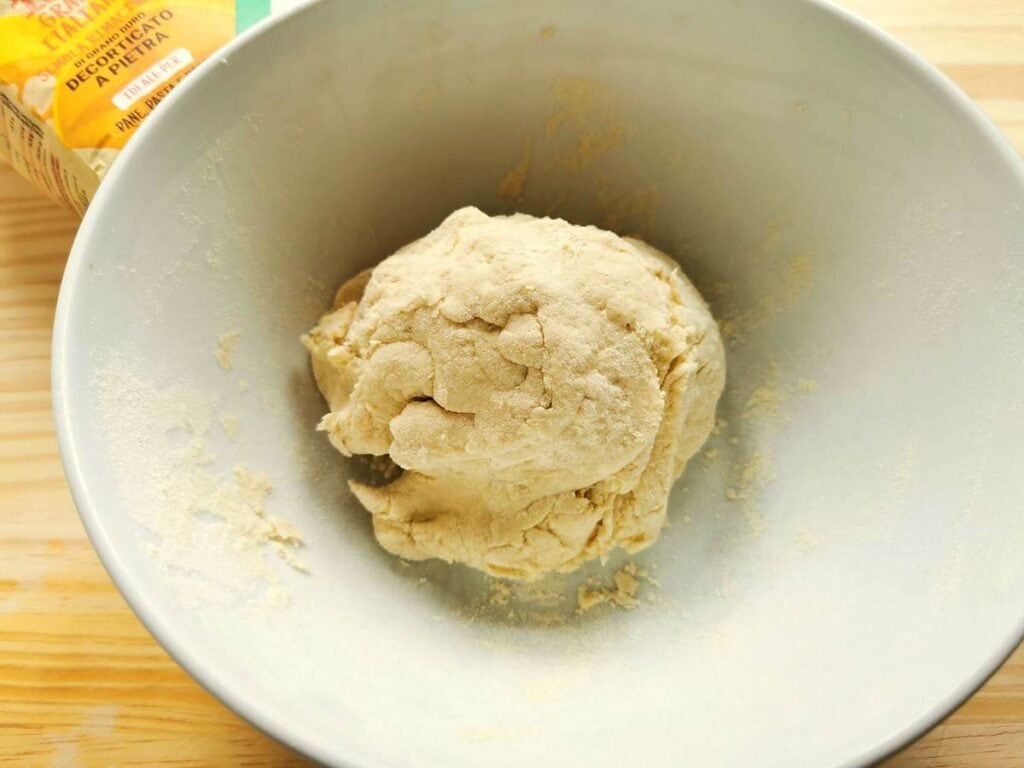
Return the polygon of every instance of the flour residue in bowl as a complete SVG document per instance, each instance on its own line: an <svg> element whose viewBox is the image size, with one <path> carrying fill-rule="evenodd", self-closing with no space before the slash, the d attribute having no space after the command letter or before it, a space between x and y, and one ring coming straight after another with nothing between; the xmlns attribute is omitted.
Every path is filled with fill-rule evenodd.
<svg viewBox="0 0 1024 768"><path fill-rule="evenodd" d="M662 585L653 574L656 565L629 560L618 566L600 566L592 569L590 574L585 576L551 573L536 581L507 580L487 577L485 589L480 596L469 600L459 612L459 617L470 622L489 621L505 626L528 627L562 627L572 625L587 613L591 619L606 613L621 610L629 611L658 602L657 589Z"/></svg>
<svg viewBox="0 0 1024 768"><path fill-rule="evenodd" d="M547 167L573 171L587 170L596 159L618 147L628 132L628 124L619 109L615 92L610 88L592 79L579 77L559 77L553 82L551 95L552 110L545 123L545 135L550 141L564 136L567 144L558 150Z"/></svg>
<svg viewBox="0 0 1024 768"><path fill-rule="evenodd" d="M598 577L592 577L577 588L577 613L584 613L602 604L607 604L628 610L638 606L641 598L640 592L643 582L653 586L658 586L658 581L645 569L633 562L629 562L612 574L611 584ZM649 591L645 593L649 602L656 602L655 592Z"/></svg>
<svg viewBox="0 0 1024 768"><path fill-rule="evenodd" d="M270 512L274 488L268 474L240 463L225 471L217 469L210 430L218 421L229 437L237 437L237 418L221 412L219 397L201 394L182 384L160 386L141 374L130 363L118 359L99 370L93 383L99 403L100 425L124 501L133 518L145 529L146 550L179 590L179 598L188 604L227 603L260 609L284 607L289 600L271 555L299 572L308 570L300 554L303 538L293 523Z"/></svg>
<svg viewBox="0 0 1024 768"><path fill-rule="evenodd" d="M529 136L524 139L520 159L506 174L500 183L498 193L501 198L511 203L522 199L524 188L531 168L532 148L532 142Z"/></svg>
<svg viewBox="0 0 1024 768"><path fill-rule="evenodd" d="M579 174L593 171L601 159L620 147L630 131L630 126L620 107L614 89L589 78L565 76L554 79L550 93L551 107L542 127L544 158L539 165L543 174ZM658 199L658 187L649 180L625 186L603 174L598 174L592 181L595 204L604 213L600 225L616 232L633 216L651 224ZM511 204L521 201L534 165L533 136L527 133L517 159L500 180L498 187L498 197ZM562 200L549 203L548 213L555 213Z"/></svg>
<svg viewBox="0 0 1024 768"><path fill-rule="evenodd" d="M241 336L240 332L236 331L228 331L219 337L214 355L219 366L225 371L231 371L233 367L234 354Z"/></svg>

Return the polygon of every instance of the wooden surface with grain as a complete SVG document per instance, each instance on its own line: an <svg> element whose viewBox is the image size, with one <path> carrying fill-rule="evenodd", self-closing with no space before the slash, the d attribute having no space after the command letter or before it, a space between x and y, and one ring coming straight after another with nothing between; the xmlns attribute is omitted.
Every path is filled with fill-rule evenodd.
<svg viewBox="0 0 1024 768"><path fill-rule="evenodd" d="M0 166L0 611L0 765L39 766L299 766L308 763L247 725L204 691L167 656L128 609L94 554L75 512L60 466L50 410L49 371L51 328L58 286L77 223L4 166ZM843 4L886 29L948 74L996 121L1019 149L1024 151L1024 0L847 0ZM885 764L889 768L1017 768L1024 766L1024 651L1019 650L994 678L942 725Z"/></svg>

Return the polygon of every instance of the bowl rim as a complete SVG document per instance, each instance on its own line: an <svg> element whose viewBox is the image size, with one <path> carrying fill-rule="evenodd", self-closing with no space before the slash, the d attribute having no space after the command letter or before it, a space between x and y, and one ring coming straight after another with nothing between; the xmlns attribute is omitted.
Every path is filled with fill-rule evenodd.
<svg viewBox="0 0 1024 768"><path fill-rule="evenodd" d="M98 230L103 212L114 195L117 180L143 149L150 135L173 108L239 49L325 0L303 0L276 16L265 18L223 46L201 64L167 96L159 115L147 119L128 143L86 211L69 254L58 297L53 328L51 368L52 405L60 455L72 498L87 534L106 571L133 612L163 649L205 690L256 729L310 759L342 768L386 768L387 763L344 747L340 749L308 734L292 730L263 703L257 704L238 681L223 673L193 648L174 623L135 582L110 537L101 512L103 505L82 468L75 436L75 419L68 399L74 386L68 379L67 352L73 297L88 268L88 244ZM1024 160L981 108L942 72L884 30L831 0L787 0L791 5L808 7L824 14L833 23L844 26L886 52L918 76L924 85L983 136L1024 189ZM865 768L897 753L942 722L988 681L1024 640L1024 616L1020 617L1016 627L976 670L946 696L859 754L845 757L834 768Z"/></svg>

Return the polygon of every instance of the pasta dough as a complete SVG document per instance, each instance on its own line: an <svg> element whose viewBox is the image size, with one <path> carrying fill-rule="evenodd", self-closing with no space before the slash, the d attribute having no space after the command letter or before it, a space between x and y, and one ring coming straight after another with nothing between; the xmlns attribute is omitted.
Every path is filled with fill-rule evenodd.
<svg viewBox="0 0 1024 768"><path fill-rule="evenodd" d="M406 559L443 558L506 577L531 579L549 571L568 571L619 546L633 553L654 541L664 523L669 487L710 433L726 370L719 330L701 296L672 260L646 244L595 228L523 215L489 217L473 207L452 213L438 228L342 286L332 309L303 340L310 352L316 381L330 408L319 425L341 453L387 456L404 472L380 488L352 482L352 490L373 517L375 533L382 547Z"/></svg>

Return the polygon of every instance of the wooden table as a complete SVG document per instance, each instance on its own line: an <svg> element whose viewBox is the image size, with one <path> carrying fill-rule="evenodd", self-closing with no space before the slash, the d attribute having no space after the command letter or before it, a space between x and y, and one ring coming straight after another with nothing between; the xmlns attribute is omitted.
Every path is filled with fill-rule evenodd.
<svg viewBox="0 0 1024 768"><path fill-rule="evenodd" d="M5 167L0 167L0 619L0 765L90 768L101 766L305 766L307 762L248 726L205 692L165 654L129 610L96 558L75 513L59 462L50 409L49 362L52 317L61 274L77 223ZM883 26L949 74L994 118L1019 149L1024 150L1024 0L846 0L845 5ZM1019 650L1000 672L952 717L919 742L886 763L887 768L1019 768L1024 765L1024 651Z"/></svg>

